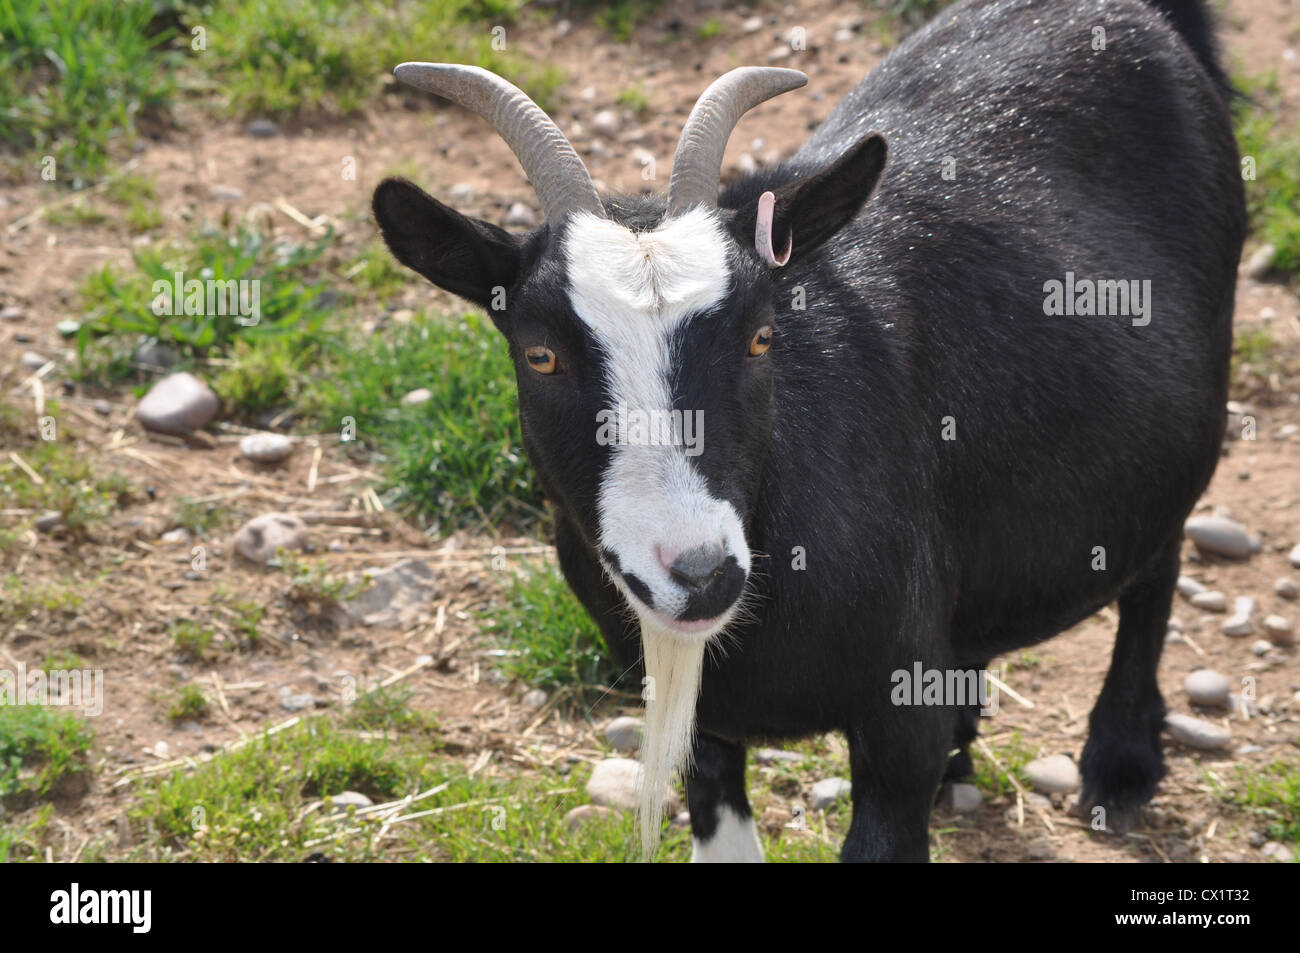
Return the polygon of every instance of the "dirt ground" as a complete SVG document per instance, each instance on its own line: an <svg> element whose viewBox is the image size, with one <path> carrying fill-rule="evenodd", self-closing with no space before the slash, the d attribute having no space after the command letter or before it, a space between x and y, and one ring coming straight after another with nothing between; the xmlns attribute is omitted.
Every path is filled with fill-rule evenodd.
<svg viewBox="0 0 1300 953"><path fill-rule="evenodd" d="M112 670L96 753L103 761L91 791L59 805L58 821L72 845L115 825L124 805L121 773L201 752L290 717L279 702L282 687L340 699L349 685L399 675L431 655L431 663L405 678L419 706L438 710L453 750L466 760L526 761L517 747L520 729L536 721L515 687L498 684L476 614L492 597L491 546L528 550L539 541L459 535L434 542L390 513L376 513L354 526L314 525L315 554L338 573L391 564L406 554L427 560L438 575L429 617L407 629L336 628L329 618L311 617L284 598L284 574L235 558L229 537L243 520L271 510L321 514L365 512L373 470L351 458L332 436L304 439L286 465L262 469L239 457L237 431L217 429L211 450L163 442L134 422L134 396L68 388L66 431L84 452L152 491L88 544L30 532L0 570L31 580L79 580L89 596L75 615L54 614L0 631L0 665L38 667L51 652L68 649ZM811 77L807 94L780 97L743 119L726 154L731 171L790 152L884 53L858 5L820 1L793 6L680 3L658 13L624 47L589 22L519 31L510 42L565 69L570 78L557 120L575 142L602 191L664 188L680 124L706 82L734 65L772 63L800 68ZM350 121L251 139L242 124L183 114L183 130L143 144L135 168L156 180L167 235L182 235L202 221L250 217L299 240L308 233L275 203L333 221L346 246L360 248L374 239L367 198L378 178L399 165L415 163L424 188L444 199L456 184L473 189L461 210L499 221L512 202L536 202L509 150L476 117L451 109L433 110L394 89L384 107ZM1253 637L1231 639L1218 631L1222 617L1200 612L1179 597L1174 613L1185 634L1166 648L1159 680L1170 709L1224 722L1233 731L1233 750L1215 758L1166 741L1168 771L1146 827L1124 838L1097 836L1064 812L1008 818L1014 800L987 801L976 814L953 819L937 812L954 860L1196 861L1261 860L1251 826L1214 796L1214 780L1279 760L1300 760L1300 665L1294 649L1252 655ZM1263 551L1241 563L1198 558L1187 546L1183 571L1211 588L1256 598L1256 620L1276 612L1300 627L1300 605L1274 596L1274 579L1299 576L1286 554L1300 539L1300 435L1276 440L1284 425L1300 425L1300 379L1279 376L1248 398L1260 439L1230 442L1200 509L1225 509L1263 540ZM23 184L0 197L0 305L25 308L23 321L0 323L0 387L31 400L18 356L28 348L72 363L55 323L75 315L82 276L110 261L128 266L134 239L115 227L8 226L55 198L42 184ZM1004 680L1033 707L1003 698L1001 712L984 731L996 741L1018 730L1027 746L1079 757L1086 736L1087 716L1105 674L1116 616L1108 609L1023 659L1012 658ZM1291 121L1300 107L1300 4L1286 0L1229 0L1222 33L1225 50L1253 71L1277 69ZM166 627L175 618L201 618L221 632L234 632L221 593L268 602L266 650L198 666L178 660ZM1240 278L1236 320L1242 328L1269 324L1283 366L1300 367L1300 304L1294 287ZM1195 711L1181 687L1186 674L1201 667L1257 680L1258 710L1250 715ZM193 678L221 699L215 717L201 726L173 726L151 698ZM228 515L214 539L168 543L161 540L182 497L220 504ZM600 758L594 724L551 715L534 727L532 759L552 747ZM639 84L650 106L639 116L622 109L622 130L612 140L591 134L589 120L622 90ZM393 307L452 303L440 291L412 282ZM796 25L807 29L808 49L773 61L778 36ZM727 28L717 39L698 40L697 29L712 16ZM194 543L206 546L207 569L188 578ZM345 156L358 162L355 182L338 175ZM238 188L240 199L218 198L213 186ZM63 385L58 368L44 382L52 392ZM655 177L647 181L643 151L655 160ZM744 33L744 21L762 15L763 27ZM112 405L106 416L91 408L102 398ZM857 30L851 42L834 39L842 29Z"/></svg>

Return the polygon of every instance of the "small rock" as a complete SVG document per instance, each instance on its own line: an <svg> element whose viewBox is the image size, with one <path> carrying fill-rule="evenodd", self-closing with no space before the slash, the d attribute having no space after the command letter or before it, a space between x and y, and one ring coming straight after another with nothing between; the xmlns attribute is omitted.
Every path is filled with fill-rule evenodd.
<svg viewBox="0 0 1300 953"><path fill-rule="evenodd" d="M592 821L605 819L618 816L618 812L610 808L596 805L580 805L570 810L566 815L566 826L570 833L575 832L582 826Z"/></svg>
<svg viewBox="0 0 1300 953"><path fill-rule="evenodd" d="M1231 746L1231 735L1228 730L1216 724L1186 715L1174 713L1166 717L1165 726L1171 737L1180 743L1199 750L1213 751L1224 750Z"/></svg>
<svg viewBox="0 0 1300 953"><path fill-rule="evenodd" d="M1269 615L1263 621L1264 634L1269 641L1276 645L1288 646L1294 643L1295 638L1291 622L1282 616L1274 615Z"/></svg>
<svg viewBox="0 0 1300 953"><path fill-rule="evenodd" d="M291 712L308 710L315 708L316 700L313 694L307 693L289 693L281 696L280 701L281 706L286 710Z"/></svg>
<svg viewBox="0 0 1300 953"><path fill-rule="evenodd" d="M244 524L235 536L234 547L241 556L254 562L265 564L274 557L278 549L301 550L307 543L307 528L300 518L291 514L279 513L270 513L255 518Z"/></svg>
<svg viewBox="0 0 1300 953"><path fill-rule="evenodd" d="M56 511L48 511L38 516L35 522L35 528L39 531L45 533L51 533L59 527L62 521L62 516L60 512Z"/></svg>
<svg viewBox="0 0 1300 953"><path fill-rule="evenodd" d="M409 406L413 406L425 403L432 399L432 392L426 388L418 388L408 393L401 398L401 404Z"/></svg>
<svg viewBox="0 0 1300 953"><path fill-rule="evenodd" d="M1184 576L1179 576L1177 582L1177 589L1180 594L1189 600L1198 595L1207 591L1206 587L1196 580L1190 577Z"/></svg>
<svg viewBox="0 0 1300 953"><path fill-rule="evenodd" d="M209 192L212 197L224 201L236 201L243 198L244 192L239 188L227 185L216 184L210 187Z"/></svg>
<svg viewBox="0 0 1300 953"><path fill-rule="evenodd" d="M1269 272L1277 253L1276 247L1272 244L1264 244L1259 247L1248 259L1244 267L1247 275L1251 278L1259 280L1265 277Z"/></svg>
<svg viewBox="0 0 1300 953"><path fill-rule="evenodd" d="M1300 568L1300 544L1297 544L1289 553L1288 558L1291 565L1296 568Z"/></svg>
<svg viewBox="0 0 1300 953"><path fill-rule="evenodd" d="M1185 533L1201 552L1225 557L1239 559L1248 557L1252 551L1251 539L1245 528L1231 519L1215 516L1196 516L1188 519L1185 525Z"/></svg>
<svg viewBox="0 0 1300 953"><path fill-rule="evenodd" d="M113 409L112 404L108 401L104 399L96 399L92 406L94 411L102 416L107 416L111 414Z"/></svg>
<svg viewBox="0 0 1300 953"><path fill-rule="evenodd" d="M1251 647L1252 653L1257 656L1262 657L1268 654L1273 647L1272 643L1266 640L1261 639L1254 642Z"/></svg>
<svg viewBox="0 0 1300 953"><path fill-rule="evenodd" d="M1245 745L1237 749L1236 755L1241 756L1246 756L1260 752L1264 750L1263 746L1255 745Z"/></svg>
<svg viewBox="0 0 1300 953"><path fill-rule="evenodd" d="M778 62L793 56L793 49L789 46L785 44L780 44L769 51L765 58L769 62Z"/></svg>
<svg viewBox="0 0 1300 953"><path fill-rule="evenodd" d="M527 204L517 202L510 205L503 221L503 225L530 228L534 228L537 224L536 214Z"/></svg>
<svg viewBox="0 0 1300 953"><path fill-rule="evenodd" d="M1079 790L1080 776L1078 768L1072 759L1064 755L1056 755L1031 761L1024 766L1024 773L1031 786L1039 791L1050 794L1066 794Z"/></svg>
<svg viewBox="0 0 1300 953"><path fill-rule="evenodd" d="M842 798L851 796L852 786L849 780L837 777L832 777L817 782L811 787L810 806L814 811L823 811L835 804Z"/></svg>
<svg viewBox="0 0 1300 953"><path fill-rule="evenodd" d="M590 121L590 126L594 133L607 137L612 137L618 134L621 127L621 121L617 112L610 109L597 111Z"/></svg>
<svg viewBox="0 0 1300 953"><path fill-rule="evenodd" d="M755 753L755 758L758 764L789 763L797 763L804 760L804 755L798 752L788 751L771 748L760 748Z"/></svg>
<svg viewBox="0 0 1300 953"><path fill-rule="evenodd" d="M1260 849L1262 855L1271 860L1282 863L1290 863L1293 857L1293 853L1290 848L1278 842L1271 841L1264 844Z"/></svg>
<svg viewBox="0 0 1300 953"><path fill-rule="evenodd" d="M26 313L24 309L17 307L6 307L0 310L0 321L17 322L24 318Z"/></svg>
<svg viewBox="0 0 1300 953"><path fill-rule="evenodd" d="M562 38L568 35L571 31L573 26L572 21L565 19L561 19L555 24L554 31L557 38Z"/></svg>
<svg viewBox="0 0 1300 953"><path fill-rule="evenodd" d="M77 334L81 326L81 322L75 319L65 319L58 322L56 329L59 334L63 337L71 337Z"/></svg>
<svg viewBox="0 0 1300 953"><path fill-rule="evenodd" d="M1185 679L1184 688L1193 704L1212 707L1226 707L1231 684L1225 675L1212 670L1202 669L1193 672Z"/></svg>
<svg viewBox="0 0 1300 953"><path fill-rule="evenodd" d="M945 801L950 810L955 813L969 813L978 809L983 801L983 796L979 789L970 783L954 783L948 786Z"/></svg>
<svg viewBox="0 0 1300 953"><path fill-rule="evenodd" d="M690 827L690 816L689 811L680 811L672 818L671 825L675 828L682 829Z"/></svg>
<svg viewBox="0 0 1300 953"><path fill-rule="evenodd" d="M855 39L855 35L853 31L848 29L838 29L833 33L832 38L836 43L850 43Z"/></svg>
<svg viewBox="0 0 1300 953"><path fill-rule="evenodd" d="M1220 613L1227 611L1227 598L1224 593L1217 591L1205 591L1192 596L1189 601L1195 607L1207 611Z"/></svg>
<svg viewBox="0 0 1300 953"><path fill-rule="evenodd" d="M436 591L435 574L428 564L417 559L408 559L397 563L387 569L368 571L369 586L349 599L345 608L350 619L366 626L407 627L428 613Z"/></svg>
<svg viewBox="0 0 1300 953"><path fill-rule="evenodd" d="M746 34L757 32L763 28L764 22L762 17L756 15L747 18L742 22L741 27L742 32Z"/></svg>
<svg viewBox="0 0 1300 953"><path fill-rule="evenodd" d="M20 363L24 368L34 371L38 370L47 363L49 363L49 359L36 352L30 351L25 351L20 358Z"/></svg>
<svg viewBox="0 0 1300 953"><path fill-rule="evenodd" d="M1288 600L1296 600L1300 595L1300 588L1295 581L1289 578L1284 577L1276 580L1274 588L1275 594L1281 598Z"/></svg>
<svg viewBox="0 0 1300 953"><path fill-rule="evenodd" d="M189 540L189 533L184 527L177 527L161 535L160 542L167 544L187 543Z"/></svg>
<svg viewBox="0 0 1300 953"><path fill-rule="evenodd" d="M634 717L626 716L621 716L610 721L605 728L604 734L607 741L617 752L628 754L634 753L640 748L644 726L642 720Z"/></svg>
<svg viewBox="0 0 1300 953"><path fill-rule="evenodd" d="M639 802L638 793L643 773L643 766L635 760L623 758L610 758L596 763L586 787L587 793L593 803L602 806L633 811L637 808ZM675 810L671 795L665 791L665 803Z"/></svg>
<svg viewBox="0 0 1300 953"><path fill-rule="evenodd" d="M462 182L451 185L448 195L454 203L461 204L465 204L471 202L475 196L475 189L471 184Z"/></svg>
<svg viewBox="0 0 1300 953"><path fill-rule="evenodd" d="M259 463L269 464L282 461L293 452L293 441L285 435L273 433L258 433L248 435L242 438L239 445L242 456Z"/></svg>
<svg viewBox="0 0 1300 953"><path fill-rule="evenodd" d="M251 121L247 124L246 129L247 134L255 138L270 138L278 135L278 126L271 120L264 118L259 118Z"/></svg>
<svg viewBox="0 0 1300 953"><path fill-rule="evenodd" d="M344 811L349 807L361 808L373 806L373 801L367 796L359 792L345 791L330 798L332 806L338 811Z"/></svg>
<svg viewBox="0 0 1300 953"><path fill-rule="evenodd" d="M156 382L140 401L136 413L141 424L149 429L166 433L181 434L201 428L214 418L219 407L218 398L202 381L190 374L183 372L169 375Z"/></svg>
<svg viewBox="0 0 1300 953"><path fill-rule="evenodd" d="M1236 638L1248 636L1254 634L1254 627L1250 617L1235 615L1222 622L1221 630L1225 635Z"/></svg>
<svg viewBox="0 0 1300 953"><path fill-rule="evenodd" d="M539 688L534 688L525 693L522 697L521 701L521 705L526 708L533 710L538 709L545 705L549 697L546 691Z"/></svg>

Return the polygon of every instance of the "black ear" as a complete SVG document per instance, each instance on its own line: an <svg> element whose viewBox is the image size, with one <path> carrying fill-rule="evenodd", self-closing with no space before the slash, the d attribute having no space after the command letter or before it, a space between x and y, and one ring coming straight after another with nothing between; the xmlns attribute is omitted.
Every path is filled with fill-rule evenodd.
<svg viewBox="0 0 1300 953"><path fill-rule="evenodd" d="M885 165L887 152L885 141L878 133L872 133L861 140L831 165L812 175L773 190L775 198L772 228L772 248L779 257L787 247L792 247L792 260L812 252L843 227L859 210L876 188ZM758 201L752 201L738 210L732 226L736 231L737 240L747 247L753 247Z"/></svg>
<svg viewBox="0 0 1300 953"><path fill-rule="evenodd" d="M373 212L386 244L401 263L421 274L440 287L487 309L497 286L508 287L513 283L521 267L523 240L494 225L465 216L437 201L411 182L390 177L379 184L373 197Z"/></svg>

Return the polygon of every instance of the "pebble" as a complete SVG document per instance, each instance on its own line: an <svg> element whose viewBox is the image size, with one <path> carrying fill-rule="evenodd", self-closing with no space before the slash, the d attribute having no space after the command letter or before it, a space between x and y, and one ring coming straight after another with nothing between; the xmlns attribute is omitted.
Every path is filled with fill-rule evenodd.
<svg viewBox="0 0 1300 953"><path fill-rule="evenodd" d="M408 393L401 398L401 404L409 406L416 406L427 402L432 399L432 392L426 388L418 388Z"/></svg>
<svg viewBox="0 0 1300 953"><path fill-rule="evenodd" d="M1266 323L1274 320L1278 317L1278 313L1275 308L1267 306L1259 310L1259 317L1261 321Z"/></svg>
<svg viewBox="0 0 1300 953"><path fill-rule="evenodd" d="M597 112L591 119L590 126L594 133L607 137L613 137L618 133L621 127L621 121L617 112L611 109L606 109Z"/></svg>
<svg viewBox="0 0 1300 953"><path fill-rule="evenodd" d="M1031 761L1024 766L1024 773L1031 786L1043 793L1052 794L1067 794L1079 790L1080 776L1078 768L1072 759L1064 755L1056 755Z"/></svg>
<svg viewBox="0 0 1300 953"><path fill-rule="evenodd" d="M1231 744L1231 734L1227 729L1213 723L1187 715L1174 713L1167 716L1165 722L1166 728L1172 738L1180 743L1199 750L1214 751L1227 749Z"/></svg>
<svg viewBox="0 0 1300 953"><path fill-rule="evenodd" d="M0 310L0 320L11 322L17 322L24 318L26 313L24 309L17 307L7 307Z"/></svg>
<svg viewBox="0 0 1300 953"><path fill-rule="evenodd" d="M315 708L316 700L313 694L307 693L295 693L289 692L281 696L280 703L285 710L293 712Z"/></svg>
<svg viewBox="0 0 1300 953"><path fill-rule="evenodd" d="M1227 636L1236 638L1248 636L1254 634L1254 626L1249 617L1235 615L1222 622L1221 631Z"/></svg>
<svg viewBox="0 0 1300 953"><path fill-rule="evenodd" d="M367 568L363 574L368 578L368 585L346 602L346 613L351 620L369 627L375 626L408 628L430 612L430 607L436 592L436 578L431 566L418 559L406 559L387 568Z"/></svg>
<svg viewBox="0 0 1300 953"><path fill-rule="evenodd" d="M80 330L81 322L75 319L65 319L58 322L56 326L57 332L63 337L70 337L76 334Z"/></svg>
<svg viewBox="0 0 1300 953"><path fill-rule="evenodd" d="M243 190L229 185L216 184L210 187L209 192L212 197L224 201L236 201L242 199L244 195Z"/></svg>
<svg viewBox="0 0 1300 953"><path fill-rule="evenodd" d="M475 190L472 184L461 182L452 185L449 190L449 196L454 203L463 204L471 202L475 196Z"/></svg>
<svg viewBox="0 0 1300 953"><path fill-rule="evenodd" d="M1196 516L1188 519L1185 525L1185 533L1201 552L1236 559L1247 558L1252 552L1252 540L1244 527L1230 519L1217 516Z"/></svg>
<svg viewBox="0 0 1300 953"><path fill-rule="evenodd" d="M241 453L244 457L259 463L275 463L283 460L293 452L293 441L285 435L273 433L258 433L248 435L242 438L239 445Z"/></svg>
<svg viewBox="0 0 1300 953"><path fill-rule="evenodd" d="M618 752L628 754L634 753L640 748L644 726L642 720L634 717L623 716L614 719L607 724L604 731L607 742Z"/></svg>
<svg viewBox="0 0 1300 953"><path fill-rule="evenodd" d="M1227 598L1224 593L1217 591L1205 591L1192 596L1189 601L1194 607L1208 611L1221 613L1227 611Z"/></svg>
<svg viewBox="0 0 1300 953"><path fill-rule="evenodd" d="M1249 277L1258 280L1264 278L1270 270L1277 253L1277 247L1272 244L1264 244L1255 250L1248 259L1245 265L1245 271Z"/></svg>
<svg viewBox="0 0 1300 953"><path fill-rule="evenodd" d="M1281 598L1288 600L1296 600L1300 593L1300 588L1295 581L1289 578L1284 577L1276 580L1274 587L1275 594Z"/></svg>
<svg viewBox="0 0 1300 953"><path fill-rule="evenodd" d="M1251 647L1251 650L1254 655L1261 657L1265 656L1273 647L1272 643L1266 640L1261 639L1254 642Z"/></svg>
<svg viewBox="0 0 1300 953"><path fill-rule="evenodd" d="M185 543L189 541L189 533L184 527L178 527L164 533L159 537L162 543L170 544Z"/></svg>
<svg viewBox="0 0 1300 953"><path fill-rule="evenodd" d="M132 359L133 363L152 369L164 370L174 365L179 359L179 355L175 348L168 344L149 337L140 343L133 351Z"/></svg>
<svg viewBox="0 0 1300 953"><path fill-rule="evenodd" d="M141 424L149 429L167 433L184 433L202 428L214 418L219 408L218 398L202 381L190 374L185 372L169 375L156 382L140 401L135 413Z"/></svg>
<svg viewBox="0 0 1300 953"><path fill-rule="evenodd" d="M23 367L33 371L38 370L47 363L49 363L49 359L38 353L33 351L25 351L20 358L20 362Z"/></svg>
<svg viewBox="0 0 1300 953"><path fill-rule="evenodd" d="M92 405L95 412L103 416L107 416L111 414L113 409L112 404L108 401L104 399L96 399Z"/></svg>
<svg viewBox="0 0 1300 953"><path fill-rule="evenodd" d="M1270 615L1263 620L1263 627L1266 638L1275 645L1290 645L1294 643L1294 632L1291 622L1282 616Z"/></svg>
<svg viewBox="0 0 1300 953"><path fill-rule="evenodd" d="M349 807L363 808L373 806L373 801L367 796L359 792L351 791L345 791L331 797L330 801L334 809L342 811Z"/></svg>
<svg viewBox="0 0 1300 953"><path fill-rule="evenodd" d="M949 786L946 797L947 804L953 813L969 813L978 809L983 801L983 795L977 787L968 783L954 783Z"/></svg>
<svg viewBox="0 0 1300 953"><path fill-rule="evenodd" d="M1202 669L1193 672L1185 679L1184 688L1193 704L1212 707L1227 707L1230 684L1227 677L1213 670Z"/></svg>
<svg viewBox="0 0 1300 953"><path fill-rule="evenodd" d="M246 127L246 132L251 136L257 138L270 138L278 135L278 126L271 120L264 118L258 118L249 122Z"/></svg>
<svg viewBox="0 0 1300 953"><path fill-rule="evenodd" d="M540 708L545 705L549 697L546 691L538 688L534 688L525 693L522 697L521 701L521 705L526 708L533 710Z"/></svg>
<svg viewBox="0 0 1300 953"><path fill-rule="evenodd" d="M771 748L760 748L755 753L756 762L760 764L789 763L798 763L804 761L804 755L798 752L788 751Z"/></svg>
<svg viewBox="0 0 1300 953"><path fill-rule="evenodd" d="M617 816L617 811L610 808L596 805L580 805L570 810L565 817L567 829L572 833L576 831L585 824L594 820L601 820Z"/></svg>
<svg viewBox="0 0 1300 953"><path fill-rule="evenodd" d="M643 773L643 766L635 760L623 758L609 758L595 764L586 786L586 791L593 804L606 807L635 811L639 802L638 793ZM671 796L665 798L665 803L670 804Z"/></svg>
<svg viewBox="0 0 1300 953"><path fill-rule="evenodd" d="M234 547L242 557L264 565L275 556L277 549L296 550L302 549L307 541L307 527L298 516L282 513L270 513L254 518L243 525L234 538Z"/></svg>
<svg viewBox="0 0 1300 953"><path fill-rule="evenodd" d="M1270 841L1264 844L1260 849L1263 856L1277 862L1286 863L1290 863L1293 857L1293 853L1290 848L1278 842Z"/></svg>
<svg viewBox="0 0 1300 953"><path fill-rule="evenodd" d="M816 811L823 811L835 804L842 798L847 798L851 794L852 786L849 780L838 777L832 777L816 782L811 788L811 808Z"/></svg>
<svg viewBox="0 0 1300 953"><path fill-rule="evenodd" d="M1291 565L1296 568L1300 568L1300 544L1297 544L1290 552L1288 558Z"/></svg>
<svg viewBox="0 0 1300 953"><path fill-rule="evenodd" d="M533 228L538 224L536 214L531 207L521 202L517 202L510 205L503 221L503 225Z"/></svg>
<svg viewBox="0 0 1300 953"><path fill-rule="evenodd" d="M757 32L763 28L764 22L762 17L755 15L744 20L741 25L742 32L746 34Z"/></svg>
<svg viewBox="0 0 1300 953"><path fill-rule="evenodd" d="M1178 592L1187 599L1191 599L1195 596L1208 591L1206 587L1195 579L1187 576L1179 576L1176 584Z"/></svg>
<svg viewBox="0 0 1300 953"><path fill-rule="evenodd" d="M35 522L35 528L39 531L45 533L51 533L58 528L62 521L62 514L57 511L48 511L38 516Z"/></svg>

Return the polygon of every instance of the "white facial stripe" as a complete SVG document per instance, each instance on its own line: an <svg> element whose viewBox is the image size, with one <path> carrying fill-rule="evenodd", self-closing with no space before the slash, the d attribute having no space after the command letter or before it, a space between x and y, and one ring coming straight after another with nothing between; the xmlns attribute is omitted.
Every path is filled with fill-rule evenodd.
<svg viewBox="0 0 1300 953"><path fill-rule="evenodd" d="M593 333L606 359L608 389L614 402L643 412L672 409L672 335L690 318L714 307L723 299L729 284L728 239L715 213L697 207L649 231L640 233L585 212L571 218L565 240L571 303L576 314ZM746 573L751 563L740 520L731 505L711 496L702 477L690 464L682 446L617 445L599 495L600 543L618 555L621 570L634 574L652 589L656 610L673 616L684 608L688 595L669 578L656 553L656 545L669 552L681 552L707 542L724 542ZM707 419L702 439L707 447Z"/></svg>
<svg viewBox="0 0 1300 953"><path fill-rule="evenodd" d="M717 805L719 821L713 836L707 841L693 840L692 863L762 863L764 857L753 817L742 817L725 805Z"/></svg>

